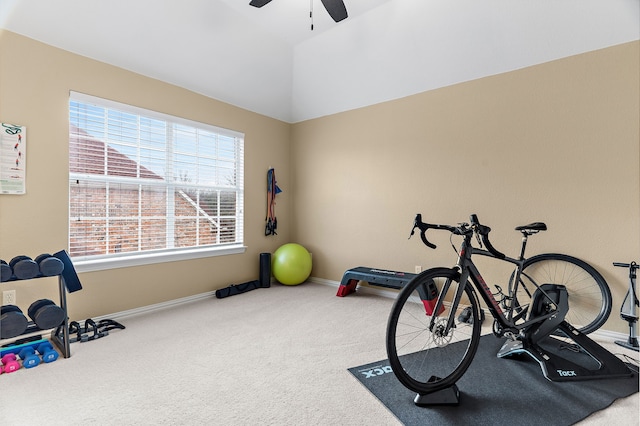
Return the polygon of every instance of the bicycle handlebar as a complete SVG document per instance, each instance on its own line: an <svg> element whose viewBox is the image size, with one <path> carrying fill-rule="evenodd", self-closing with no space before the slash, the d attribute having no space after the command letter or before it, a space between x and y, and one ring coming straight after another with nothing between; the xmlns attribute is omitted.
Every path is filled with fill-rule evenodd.
<svg viewBox="0 0 640 426"><path fill-rule="evenodd" d="M422 222L422 217L419 212L414 219L414 224L409 237L413 236L417 227L420 231L420 236L423 243L427 246L433 249L436 249L436 245L428 241L426 237L426 231L429 229L433 229L446 230L456 235L469 235L475 233L479 240L482 239L482 243L492 255L499 259L504 259L505 255L494 248L489 239L488 235L491 230L490 227L480 224L476 214L471 214L470 219L471 225L464 223L459 224L459 226L444 225L438 224L431 224Z"/></svg>
<svg viewBox="0 0 640 426"><path fill-rule="evenodd" d="M476 214L471 214L470 219L473 227L475 225L476 235L481 235L482 242L489 252L493 254L496 258L500 259L504 259L505 255L494 248L489 240L488 234L491 230L489 226L481 225L479 222Z"/></svg>
<svg viewBox="0 0 640 426"><path fill-rule="evenodd" d="M629 278L634 280L637 278L636 271L636 270L640 269L640 265L634 261L630 263L613 262L613 265L617 267L622 267L629 268Z"/></svg>
<svg viewBox="0 0 640 426"><path fill-rule="evenodd" d="M640 265L639 265L634 261L630 263L627 263L613 262L613 265L618 267L622 267L636 269L640 269Z"/></svg>

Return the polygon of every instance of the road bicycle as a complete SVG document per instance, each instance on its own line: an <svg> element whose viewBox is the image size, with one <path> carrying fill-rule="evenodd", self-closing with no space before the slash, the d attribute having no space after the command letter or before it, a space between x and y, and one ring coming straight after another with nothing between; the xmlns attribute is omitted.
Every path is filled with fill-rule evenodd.
<svg viewBox="0 0 640 426"><path fill-rule="evenodd" d="M423 243L432 249L437 247L426 239L427 229L444 230L462 238L457 254L459 259L453 268L435 268L424 271L403 287L393 305L387 325L386 344L389 361L394 373L404 386L422 395L431 393L453 386L469 367L478 347L481 333L481 320L483 313L478 298L478 292L493 320L493 333L499 337L507 337L506 350L500 356L506 356L523 349L539 361L549 380L562 380L589 373L579 367L544 367L550 356L537 346L542 339L553 334L579 336L595 331L606 322L611 311L612 300L610 290L602 275L586 262L571 256L554 253L525 257L525 250L529 236L548 229L544 223L538 222L514 228L522 234L522 245L518 258L508 257L494 248L489 239L490 228L479 223L476 214L470 216L470 223L444 225L424 223L419 213L415 218L410 238L418 228ZM473 255L486 256L516 265L509 278L507 291L496 285L497 293L492 292L472 260ZM471 246L474 234L479 247ZM583 337L580 345L588 347ZM606 358L607 362L615 363L613 359Z"/></svg>

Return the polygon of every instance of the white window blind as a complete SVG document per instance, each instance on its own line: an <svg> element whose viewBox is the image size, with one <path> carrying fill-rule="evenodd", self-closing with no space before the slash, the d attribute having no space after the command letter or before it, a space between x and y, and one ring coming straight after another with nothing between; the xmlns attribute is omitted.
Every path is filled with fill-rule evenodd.
<svg viewBox="0 0 640 426"><path fill-rule="evenodd" d="M193 248L210 249L243 245L243 134L228 130L72 92L69 104L70 131L69 136L69 252L74 261L97 259L116 259L142 255L165 254L169 252L193 252Z"/></svg>

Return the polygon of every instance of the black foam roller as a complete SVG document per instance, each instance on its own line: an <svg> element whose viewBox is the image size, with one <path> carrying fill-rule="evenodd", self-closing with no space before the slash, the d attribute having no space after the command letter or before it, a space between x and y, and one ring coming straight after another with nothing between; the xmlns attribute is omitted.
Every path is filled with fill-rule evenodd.
<svg viewBox="0 0 640 426"><path fill-rule="evenodd" d="M271 277L271 253L260 253L260 272L259 279L260 287L266 288L270 287Z"/></svg>

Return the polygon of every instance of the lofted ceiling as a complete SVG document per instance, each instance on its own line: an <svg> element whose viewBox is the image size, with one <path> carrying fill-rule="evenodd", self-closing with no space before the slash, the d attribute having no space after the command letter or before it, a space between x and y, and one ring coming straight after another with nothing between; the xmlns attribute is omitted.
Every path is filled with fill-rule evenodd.
<svg viewBox="0 0 640 426"><path fill-rule="evenodd" d="M416 93L639 39L640 35L640 9L638 0L344 0L349 17L338 23L333 22L319 0L275 0L261 8L252 7L247 0L0 0L0 27L66 50L183 87L198 93L286 122L297 122L406 96ZM309 15L311 7L313 11L313 32Z"/></svg>

